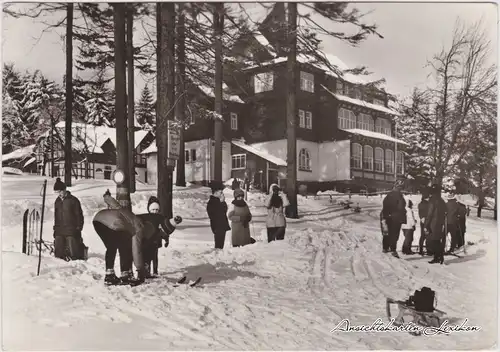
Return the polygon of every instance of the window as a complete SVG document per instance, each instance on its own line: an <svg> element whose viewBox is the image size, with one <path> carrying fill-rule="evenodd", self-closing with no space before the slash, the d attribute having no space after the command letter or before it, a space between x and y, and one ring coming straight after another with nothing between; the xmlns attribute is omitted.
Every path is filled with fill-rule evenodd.
<svg viewBox="0 0 500 352"><path fill-rule="evenodd" d="M314 93L314 76L313 74L301 71L300 74L300 89L304 91L308 91L309 92Z"/></svg>
<svg viewBox="0 0 500 352"><path fill-rule="evenodd" d="M404 172L404 157L403 152L399 151L397 153L397 157L396 170L397 174L403 174Z"/></svg>
<svg viewBox="0 0 500 352"><path fill-rule="evenodd" d="M337 93L342 95L343 93L344 88L343 83L342 81L338 80L336 82L336 91Z"/></svg>
<svg viewBox="0 0 500 352"><path fill-rule="evenodd" d="M353 95L352 94L352 88L349 84L345 83L344 86L344 95L349 96Z"/></svg>
<svg viewBox="0 0 500 352"><path fill-rule="evenodd" d="M373 99L373 104L378 105L385 106L384 102L382 100L378 99Z"/></svg>
<svg viewBox="0 0 500 352"><path fill-rule="evenodd" d="M371 146L367 145L364 146L363 157L363 169L371 171L373 170L373 149Z"/></svg>
<svg viewBox="0 0 500 352"><path fill-rule="evenodd" d="M355 129L356 127L356 117L352 111L343 108L339 108L339 117L338 124L339 128L344 129Z"/></svg>
<svg viewBox="0 0 500 352"><path fill-rule="evenodd" d="M369 115L361 113L358 115L357 128L360 129L371 131L374 131L374 123L373 118Z"/></svg>
<svg viewBox="0 0 500 352"><path fill-rule="evenodd" d="M387 149L385 152L385 172L388 173L394 173L394 152L391 150Z"/></svg>
<svg viewBox="0 0 500 352"><path fill-rule="evenodd" d="M301 149L299 153L299 170L304 171L311 171L311 161L309 151L306 149Z"/></svg>
<svg viewBox="0 0 500 352"><path fill-rule="evenodd" d="M376 149L375 147L375 162L374 160L375 171L382 172L384 171L384 152L382 148L377 147Z"/></svg>
<svg viewBox="0 0 500 352"><path fill-rule="evenodd" d="M354 91L354 97L357 99L362 100L362 92L359 88L355 88Z"/></svg>
<svg viewBox="0 0 500 352"><path fill-rule="evenodd" d="M352 167L357 169L361 169L362 165L362 146L359 144L356 143L352 144Z"/></svg>
<svg viewBox="0 0 500 352"><path fill-rule="evenodd" d="M238 169L245 169L246 167L246 154L234 154L236 155L232 155L232 168L233 170Z"/></svg>
<svg viewBox="0 0 500 352"><path fill-rule="evenodd" d="M391 136L392 135L391 130L391 123L386 119L381 118L377 118L376 122L375 123L375 132L377 132L385 134L389 136Z"/></svg>
<svg viewBox="0 0 500 352"><path fill-rule="evenodd" d="M308 129L312 129L312 113L309 111L307 111L299 109L299 127Z"/></svg>
<svg viewBox="0 0 500 352"><path fill-rule="evenodd" d="M186 150L185 151L185 163L195 162L197 159L196 153L196 149L188 149Z"/></svg>
<svg viewBox="0 0 500 352"><path fill-rule="evenodd" d="M267 72L263 73L257 74L254 77L254 85L255 93L257 93L274 90L273 89L273 85L274 77L273 72Z"/></svg>
<svg viewBox="0 0 500 352"><path fill-rule="evenodd" d="M235 113L230 113L230 116L231 130L238 130L238 115Z"/></svg>

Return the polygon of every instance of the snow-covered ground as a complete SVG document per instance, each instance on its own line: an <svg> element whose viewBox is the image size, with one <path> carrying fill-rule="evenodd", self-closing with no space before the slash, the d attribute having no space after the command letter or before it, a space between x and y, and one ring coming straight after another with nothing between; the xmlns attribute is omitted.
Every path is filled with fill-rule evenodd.
<svg viewBox="0 0 500 352"><path fill-rule="evenodd" d="M21 217L26 207L42 203L39 194L43 178L36 176L4 176L2 180L2 324L4 350L318 350L419 349L464 350L493 348L497 342L497 224L486 211L480 220L473 213L468 219L466 240L474 242L463 258L446 257L444 265L429 265L429 257L412 256L400 260L381 252L381 238L378 219L382 198L353 196L352 200L363 207L361 214L354 213L324 199L299 198L301 218L289 221L285 240L266 244L264 194L249 193L249 202L254 218L251 230L258 243L242 248L231 248L229 231L224 250L215 252L205 208L210 191L202 187L174 188L174 213L182 216L185 220L171 238L169 247L160 249L160 278L144 286L107 288L103 286L104 247L92 228L91 219L97 210L103 208L102 195L108 187L114 193L112 181L78 180L70 190L80 199L86 218L84 240L90 248L88 261L63 262L44 254L40 276L36 276L37 257L21 254ZM446 335L416 337L404 332L354 332L330 331L345 318L353 325L372 324L378 317L386 322L385 297L402 299L423 286L429 286L437 292L439 309L445 311L452 325L468 319L467 326L481 326L479 332L456 332ZM52 239L53 207L53 181L49 179L43 237ZM135 212L145 212L148 197L156 192L152 187L140 186L138 192L132 196ZM200 275L204 278L199 288L173 287L172 282L185 274L192 281ZM227 202L232 200L231 190L226 190ZM418 205L419 197L413 196L414 203Z"/></svg>

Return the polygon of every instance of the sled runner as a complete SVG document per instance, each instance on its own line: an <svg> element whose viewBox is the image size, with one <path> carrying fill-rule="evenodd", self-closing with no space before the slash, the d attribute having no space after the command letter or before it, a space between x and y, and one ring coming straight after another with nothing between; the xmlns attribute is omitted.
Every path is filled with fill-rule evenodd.
<svg viewBox="0 0 500 352"><path fill-rule="evenodd" d="M442 311L435 308L436 300L436 293L428 287L422 287L422 289L415 291L414 295L410 296L406 301L399 300L395 300L391 298L386 298L386 310L388 318L391 322L391 317L390 304L397 304L399 309L399 314L394 320L394 325L397 326L404 324L412 323L420 327L435 327L439 328L442 324L445 313ZM410 334L417 336L422 335L422 330L411 331Z"/></svg>

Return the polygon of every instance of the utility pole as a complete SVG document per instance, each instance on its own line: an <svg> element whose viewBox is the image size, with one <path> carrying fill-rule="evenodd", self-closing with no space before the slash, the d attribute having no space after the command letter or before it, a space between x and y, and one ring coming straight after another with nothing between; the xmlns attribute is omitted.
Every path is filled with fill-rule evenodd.
<svg viewBox="0 0 500 352"><path fill-rule="evenodd" d="M65 161L64 174L64 182L67 187L71 186L72 156L72 116L73 94L72 74L73 70L72 58L73 44L72 46L73 32L73 3L68 3L67 8L66 42L66 77L65 116L65 134L64 157Z"/></svg>
<svg viewBox="0 0 500 352"><path fill-rule="evenodd" d="M134 106L134 64L133 31L133 3L127 3L126 23L127 39L127 66L128 80L127 78L128 92L127 98L128 104L127 110L128 120L128 132L129 154L129 159L130 193L135 193L135 165L136 161L135 152L135 120L134 113L135 115Z"/></svg>
<svg viewBox="0 0 500 352"><path fill-rule="evenodd" d="M223 92L222 87L223 83L222 50L222 41L224 13L224 3L219 3L214 3L214 13L213 18L215 54L215 111L217 116L214 122L214 181L222 181L222 149L223 129L222 120L218 117L221 117L223 112Z"/></svg>
<svg viewBox="0 0 500 352"><path fill-rule="evenodd" d="M129 189L130 180L129 173L130 173L129 164L127 127L126 104L126 66L125 29L125 24L126 20L124 3L114 3L114 31L115 53L115 92L116 138L117 169L123 173L123 179L117 182L116 197L121 206L125 208L131 209Z"/></svg>

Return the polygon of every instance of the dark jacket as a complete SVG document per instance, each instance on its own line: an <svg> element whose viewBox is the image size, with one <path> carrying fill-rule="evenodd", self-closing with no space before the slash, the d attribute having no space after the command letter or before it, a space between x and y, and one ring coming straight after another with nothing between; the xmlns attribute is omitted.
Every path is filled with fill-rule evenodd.
<svg viewBox="0 0 500 352"><path fill-rule="evenodd" d="M426 199L425 199L421 201L418 206L418 210L419 218L422 219L426 217L428 212L429 205L429 201Z"/></svg>
<svg viewBox="0 0 500 352"><path fill-rule="evenodd" d="M66 196L62 199L58 196L55 202L54 213L54 236L81 236L81 232L84 224L84 219L80 201L67 190Z"/></svg>
<svg viewBox="0 0 500 352"><path fill-rule="evenodd" d="M235 200L231 203L233 204L233 209L229 212L228 217L231 221L232 233L232 246L243 246L251 243L250 237L251 239L250 233L249 222L251 221L252 217L248 206L244 200Z"/></svg>
<svg viewBox="0 0 500 352"><path fill-rule="evenodd" d="M458 223L460 227L460 229L464 234L466 231L466 226L467 210L466 206L463 203L457 202L459 208L458 213Z"/></svg>
<svg viewBox="0 0 500 352"><path fill-rule="evenodd" d="M432 195L429 201L429 207L427 215L425 218L424 228L425 228L429 231L429 235L427 238L431 240L438 240L442 239L445 235L444 230L445 220L445 216L447 209L446 203L441 197L440 195Z"/></svg>
<svg viewBox="0 0 500 352"><path fill-rule="evenodd" d="M383 207L382 211L383 213L383 218L390 222L400 224L406 223L406 202L404 198L402 193L398 190L393 190L387 194L383 201Z"/></svg>
<svg viewBox="0 0 500 352"><path fill-rule="evenodd" d="M225 232L231 229L229 223L227 216L227 212L228 208L226 202L221 202L220 199L212 195L211 195L209 200L207 204L207 212L210 219L210 223L211 227L213 233Z"/></svg>
<svg viewBox="0 0 500 352"><path fill-rule="evenodd" d="M446 202L447 210L447 221L448 225L458 225L459 211L459 205L456 199L449 199L447 203Z"/></svg>
<svg viewBox="0 0 500 352"><path fill-rule="evenodd" d="M137 215L143 223L150 223L155 230L151 238L147 240L148 244L153 244L158 247L162 247L162 239L166 241L168 247L169 240L169 236L175 231L176 227L172 225L171 221L161 214L146 213Z"/></svg>

